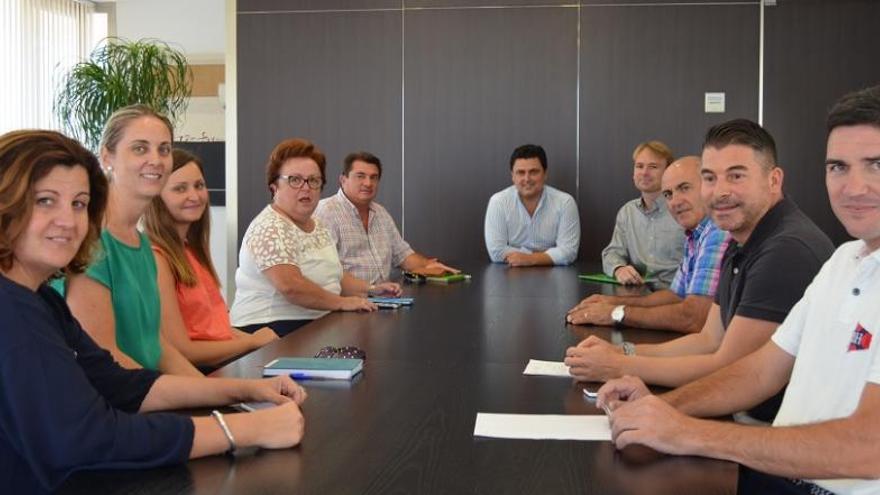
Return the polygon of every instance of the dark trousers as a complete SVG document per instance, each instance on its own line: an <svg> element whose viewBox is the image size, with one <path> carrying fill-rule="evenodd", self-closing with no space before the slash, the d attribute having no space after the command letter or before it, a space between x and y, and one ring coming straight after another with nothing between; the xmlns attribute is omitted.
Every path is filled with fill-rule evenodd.
<svg viewBox="0 0 880 495"><path fill-rule="evenodd" d="M761 494L786 495L834 495L833 493L814 484L803 480L794 480L787 478L775 476L756 471L741 465L739 469L737 489L737 494L744 495Z"/></svg>
<svg viewBox="0 0 880 495"><path fill-rule="evenodd" d="M252 334L261 328L268 327L272 329L279 337L283 337L288 334L309 323L314 320L280 320L266 323L249 325L242 327L237 327L242 331Z"/></svg>

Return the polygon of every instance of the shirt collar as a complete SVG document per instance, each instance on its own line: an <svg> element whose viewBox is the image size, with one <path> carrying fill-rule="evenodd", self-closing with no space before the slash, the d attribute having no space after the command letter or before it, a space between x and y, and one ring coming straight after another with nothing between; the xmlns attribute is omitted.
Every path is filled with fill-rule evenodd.
<svg viewBox="0 0 880 495"><path fill-rule="evenodd" d="M877 249L869 253L867 244L861 239L861 245L857 252L855 257L858 259L873 259L874 262L880 264L880 249Z"/></svg>
<svg viewBox="0 0 880 495"><path fill-rule="evenodd" d="M637 206L640 211L646 215L649 215L658 211L661 207L665 207L665 199L661 194L654 200L654 207L648 210L644 202L644 199L641 195L637 200Z"/></svg>
<svg viewBox="0 0 880 495"><path fill-rule="evenodd" d="M712 221L710 217L707 213L702 220L698 224L695 228L686 232L687 236L690 238L699 239L708 228Z"/></svg>
<svg viewBox="0 0 880 495"><path fill-rule="evenodd" d="M336 196L355 213L357 214L358 212L357 206L346 196L342 188L340 187L337 192ZM374 205L374 201L371 201L368 208L371 212L375 211Z"/></svg>
<svg viewBox="0 0 880 495"><path fill-rule="evenodd" d="M748 250L753 246L759 246L777 230L780 223L784 217L792 211L797 208L795 204L785 196L782 199L770 208L758 222L751 234L745 243L741 246L744 251ZM737 243L731 242L732 245Z"/></svg>
<svg viewBox="0 0 880 495"><path fill-rule="evenodd" d="M546 199L548 192L547 190L548 188L546 184L542 188L542 193L533 215L537 213L541 208ZM525 206L522 199L519 195L518 191L516 190L514 185L514 192L516 196L517 200L521 206L525 209Z"/></svg>

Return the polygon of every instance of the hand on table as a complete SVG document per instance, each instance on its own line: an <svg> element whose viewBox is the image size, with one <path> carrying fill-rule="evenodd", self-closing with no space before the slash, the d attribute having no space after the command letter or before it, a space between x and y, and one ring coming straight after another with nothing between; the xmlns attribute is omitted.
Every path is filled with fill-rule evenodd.
<svg viewBox="0 0 880 495"><path fill-rule="evenodd" d="M458 269L448 266L434 258L431 258L427 264L422 268L427 272L438 272L442 273L449 272L456 274L462 272Z"/></svg>
<svg viewBox="0 0 880 495"><path fill-rule="evenodd" d="M300 443L304 434L304 418L301 411L296 402L289 401L278 406L245 413L227 416L227 420L232 431L239 438L244 437L253 439L252 444L261 448L276 449L292 447Z"/></svg>
<svg viewBox="0 0 880 495"><path fill-rule="evenodd" d="M381 296L398 297L403 293L401 287L398 283L390 282L382 282L369 287L368 291L368 295L373 296Z"/></svg>
<svg viewBox="0 0 880 495"><path fill-rule="evenodd" d="M613 408L610 418L612 441L619 450L631 445L643 445L662 452L677 455L687 455L693 453L688 445L690 439L698 436L698 421L681 413L660 398L645 391L632 394L625 402L617 402L617 406ZM602 392L610 383L600 389L600 401L603 397Z"/></svg>
<svg viewBox="0 0 880 495"><path fill-rule="evenodd" d="M620 378L611 380L604 384L597 392L597 407L601 407L607 405L610 409L615 410L626 402L631 402L650 395L652 395L643 381L639 378L634 376L627 375Z"/></svg>
<svg viewBox="0 0 880 495"><path fill-rule="evenodd" d="M613 297L601 294L592 294L582 300L571 309L568 313L571 313L580 308L590 304L599 303L604 303L611 304L614 302Z"/></svg>
<svg viewBox="0 0 880 495"><path fill-rule="evenodd" d="M592 345L569 347L566 351L564 362L570 369L570 374L579 381L605 381L622 376L621 361L624 357L613 345L596 343Z"/></svg>
<svg viewBox="0 0 880 495"><path fill-rule="evenodd" d="M625 265L615 269L614 276L619 283L626 285L640 285L644 283L641 275L632 265Z"/></svg>
<svg viewBox="0 0 880 495"><path fill-rule="evenodd" d="M297 404L302 404L306 399L308 394L303 387L298 384L286 375L280 375L274 377L247 381L249 386L241 400L244 402L271 402L278 405L293 401Z"/></svg>
<svg viewBox="0 0 880 495"><path fill-rule="evenodd" d="M339 310L342 311L361 311L368 312L378 310L377 306L365 298L356 296L348 296L342 297L342 301Z"/></svg>
<svg viewBox="0 0 880 495"><path fill-rule="evenodd" d="M530 266L535 264L531 254L524 253L518 252L509 252L504 258L506 263L510 266L517 267L526 266Z"/></svg>
<svg viewBox="0 0 880 495"><path fill-rule="evenodd" d="M568 323L581 325L588 324L610 326L615 324L611 317L611 313L615 305L602 302L588 302L586 300L568 312L565 319Z"/></svg>

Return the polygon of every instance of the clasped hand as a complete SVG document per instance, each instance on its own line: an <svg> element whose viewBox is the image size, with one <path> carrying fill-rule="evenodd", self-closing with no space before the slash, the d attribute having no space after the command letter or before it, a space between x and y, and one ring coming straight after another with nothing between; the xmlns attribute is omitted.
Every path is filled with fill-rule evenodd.
<svg viewBox="0 0 880 495"><path fill-rule="evenodd" d="M564 362L569 368L572 376L581 381L605 381L622 376L621 363L623 356L621 349L595 336L590 336L576 346L567 348Z"/></svg>
<svg viewBox="0 0 880 495"><path fill-rule="evenodd" d="M641 379L631 376L624 377L606 382L598 391L597 407L602 408L606 405L612 412L609 417L613 442L618 449L622 449L629 445L636 444L643 445L662 452L678 455L686 455L694 453L689 449L687 441L694 432L698 420L684 415L662 399L652 394Z"/></svg>

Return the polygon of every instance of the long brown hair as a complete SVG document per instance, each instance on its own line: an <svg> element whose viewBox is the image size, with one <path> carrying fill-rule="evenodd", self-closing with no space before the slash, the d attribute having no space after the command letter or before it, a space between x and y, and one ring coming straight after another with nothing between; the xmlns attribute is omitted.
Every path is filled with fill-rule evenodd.
<svg viewBox="0 0 880 495"><path fill-rule="evenodd" d="M57 132L44 130L23 130L10 132L0 136L0 269L8 272L14 261L14 249L17 241L27 227L32 215L34 202L34 186L36 182L46 176L57 166L71 167L82 166L86 171L89 179L88 230L84 239L73 259L61 271L68 274L82 273L88 266L97 240L100 236L102 221L107 202L108 185L97 158L80 143Z"/></svg>
<svg viewBox="0 0 880 495"><path fill-rule="evenodd" d="M175 222L161 196L157 195L152 201L144 216L144 227L153 245L160 248L168 261L175 281L189 287L195 286L197 282L195 271L186 258L185 249L189 248L195 257L211 274L218 287L220 282L213 264L210 253L210 213L208 204L200 218L189 226L186 239L181 239L175 227ZM185 150L175 148L172 153L173 159L172 173L190 163L196 164L204 178L204 167L201 159Z"/></svg>

